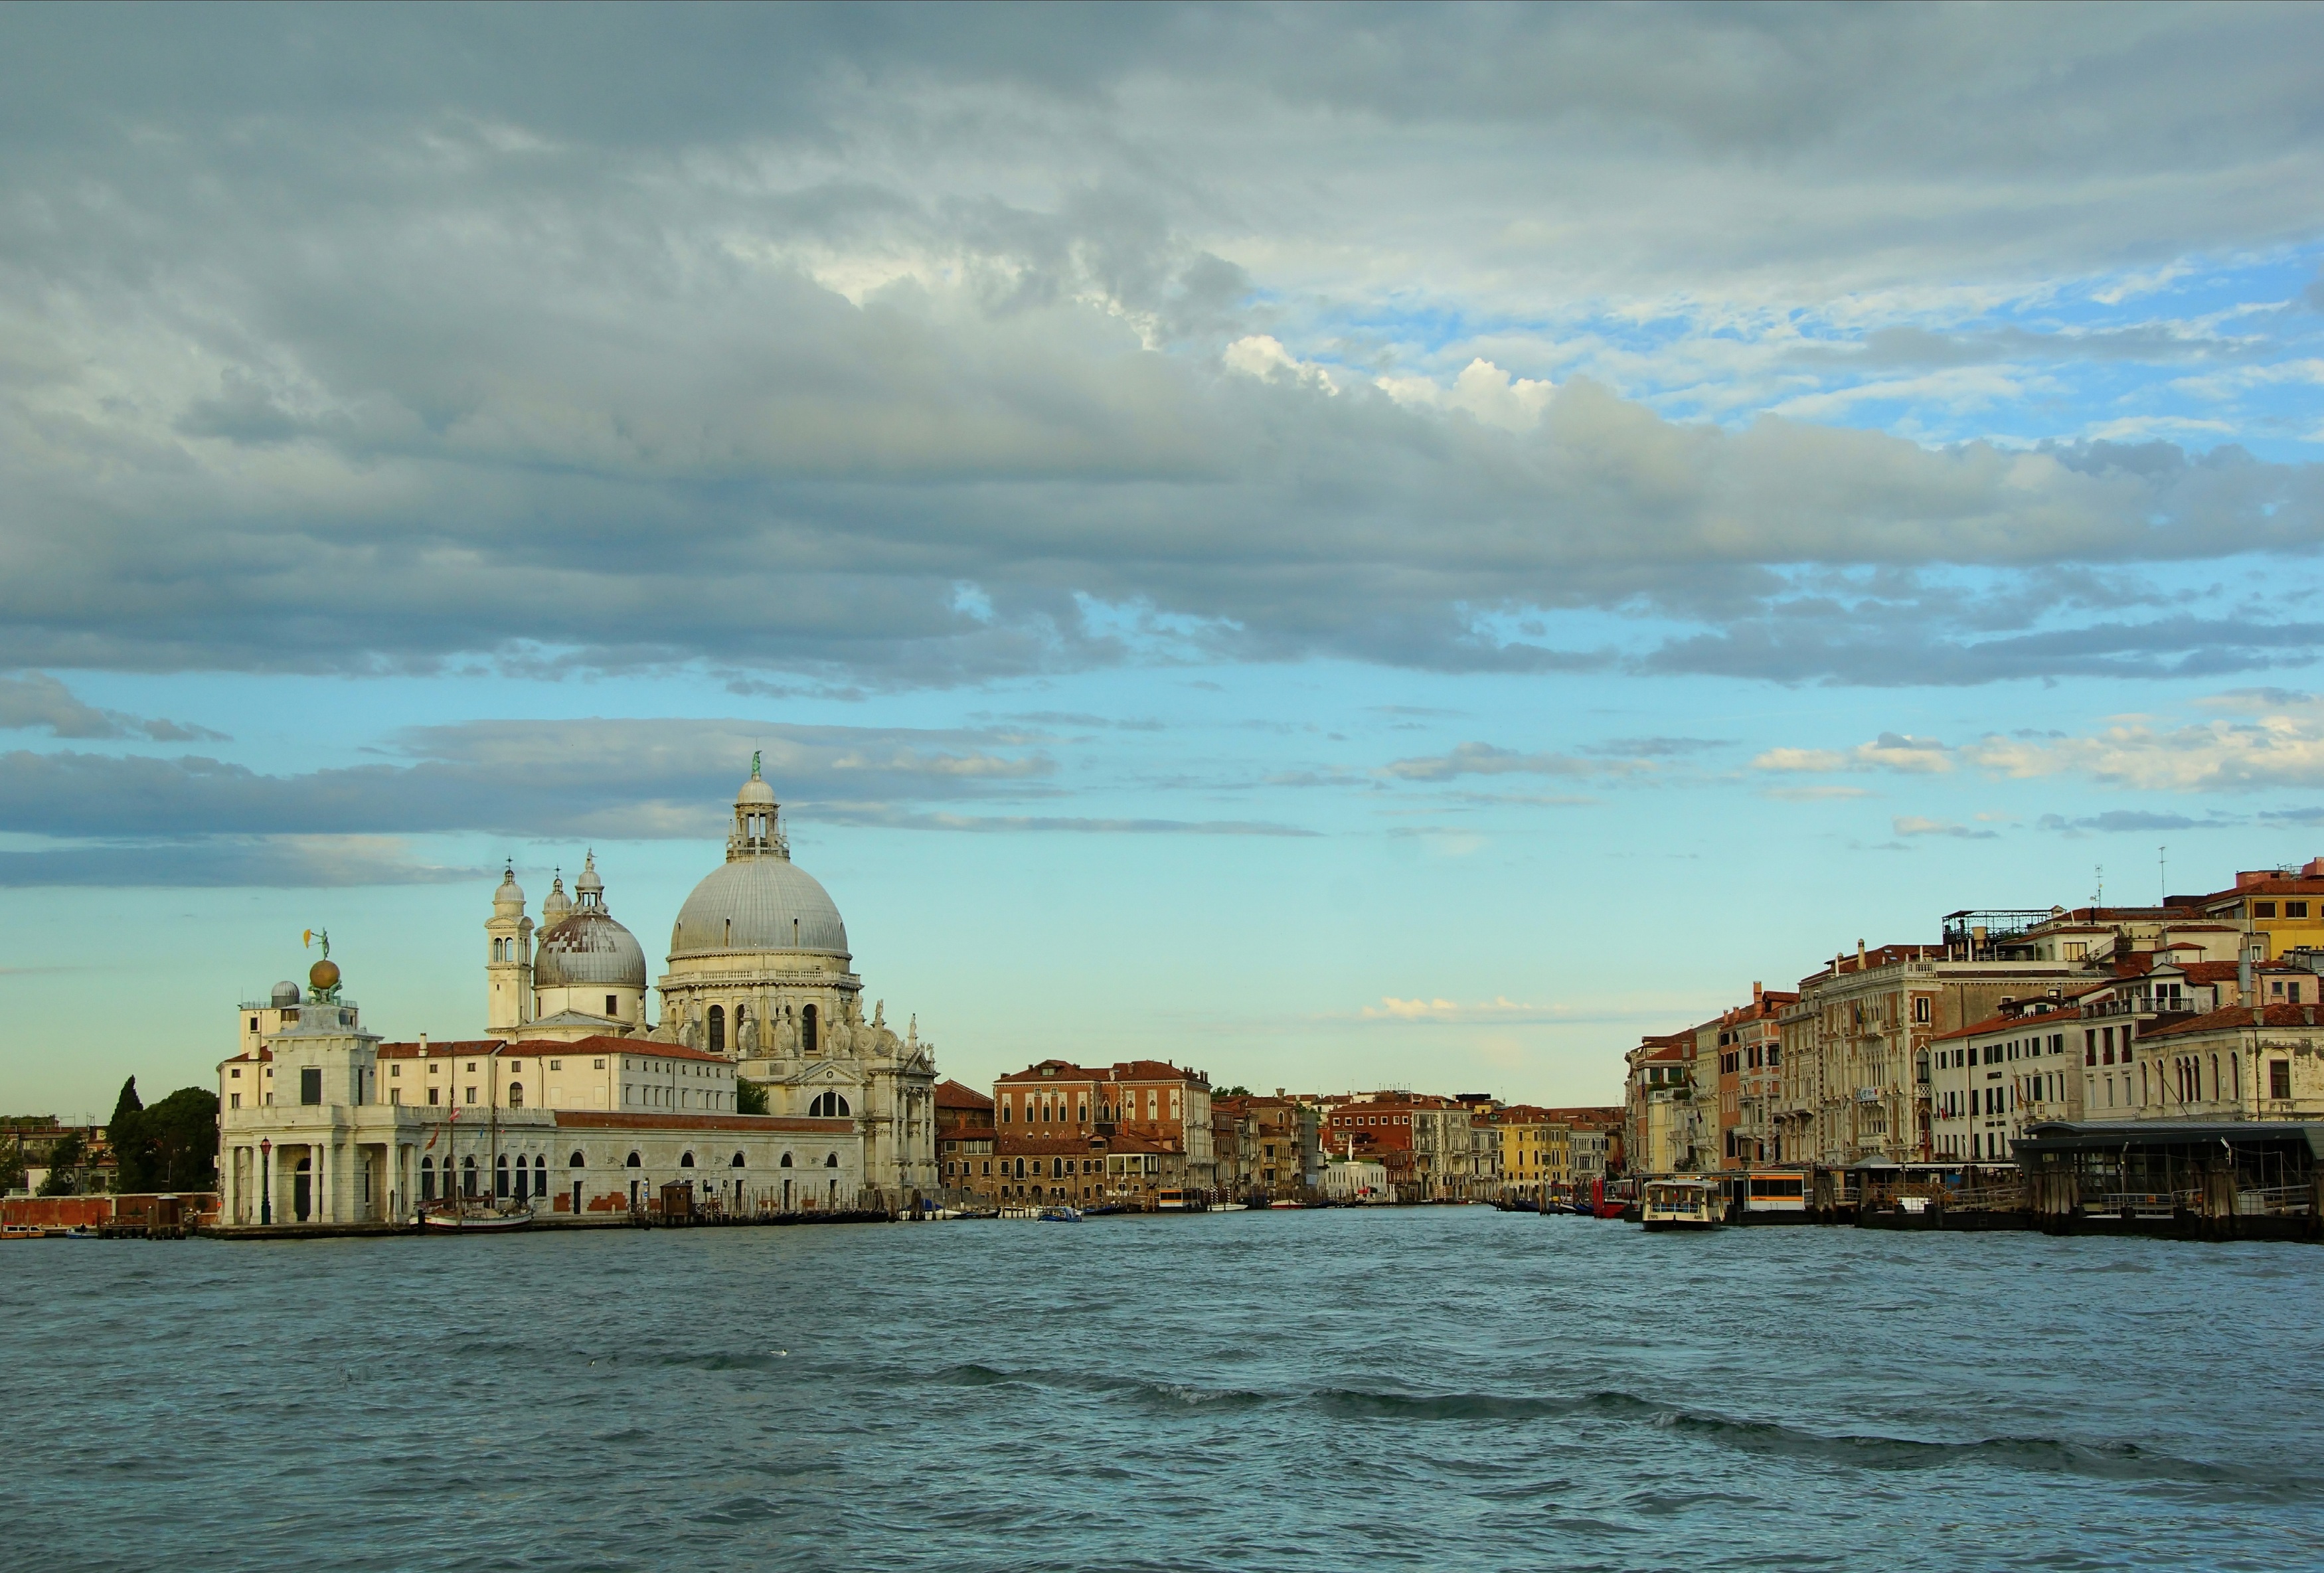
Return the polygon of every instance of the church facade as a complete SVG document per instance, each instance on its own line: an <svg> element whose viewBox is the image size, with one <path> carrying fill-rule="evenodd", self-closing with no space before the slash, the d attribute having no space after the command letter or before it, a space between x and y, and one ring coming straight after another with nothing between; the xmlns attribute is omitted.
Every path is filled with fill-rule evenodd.
<svg viewBox="0 0 2324 1573"><path fill-rule="evenodd" d="M912 1022L899 1035L876 1001L867 1019L843 919L825 888L791 861L777 802L756 760L735 801L724 861L695 887L674 922L666 971L650 991L643 948L612 915L592 852L568 896L557 878L534 924L511 868L493 894L485 928L485 1034L474 1041L389 1043L364 1030L328 959L316 966L305 993L290 982L240 1007L241 1053L219 1065L222 1207L230 1224L388 1221L451 1194L494 1196L555 1215L634 1209L672 1179L687 1182L706 1202L739 1211L908 1203L936 1191L934 1051ZM659 997L659 1025L648 1022L648 993Z"/></svg>

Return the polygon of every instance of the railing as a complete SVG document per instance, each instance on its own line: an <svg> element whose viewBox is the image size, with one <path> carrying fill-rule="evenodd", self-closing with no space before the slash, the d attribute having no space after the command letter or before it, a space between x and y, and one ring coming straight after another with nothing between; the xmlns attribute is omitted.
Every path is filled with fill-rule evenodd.
<svg viewBox="0 0 2324 1573"><path fill-rule="evenodd" d="M2295 1185L2238 1191L2235 1211L2241 1216L2308 1216L2313 1209L2314 1189L2310 1185Z"/></svg>
<svg viewBox="0 0 2324 1573"><path fill-rule="evenodd" d="M1942 1193L1946 1209L1968 1211L2022 1211L2026 1204L2023 1184L2010 1183L1969 1187Z"/></svg>
<svg viewBox="0 0 2324 1573"><path fill-rule="evenodd" d="M2107 1192L2095 1197L2084 1196L2083 1210L2104 1216L2170 1217L2182 1211L2199 1211L2202 1197L2198 1191L2190 1190L2156 1192Z"/></svg>

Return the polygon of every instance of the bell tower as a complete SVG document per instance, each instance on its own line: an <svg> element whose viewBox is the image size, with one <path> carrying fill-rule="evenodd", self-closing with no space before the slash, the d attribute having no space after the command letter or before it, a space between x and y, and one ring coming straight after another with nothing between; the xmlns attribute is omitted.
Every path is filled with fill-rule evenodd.
<svg viewBox="0 0 2324 1573"><path fill-rule="evenodd" d="M506 1036L533 1018L532 920L524 914L525 894L513 878L512 863L506 868L503 883L494 893L493 915L485 923L488 938L487 981L488 989L487 1035Z"/></svg>

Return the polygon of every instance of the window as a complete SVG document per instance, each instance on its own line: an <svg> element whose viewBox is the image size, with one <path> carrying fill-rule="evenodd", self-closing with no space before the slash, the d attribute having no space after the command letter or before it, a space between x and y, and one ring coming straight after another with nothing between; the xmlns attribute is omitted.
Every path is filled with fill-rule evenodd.
<svg viewBox="0 0 2324 1573"><path fill-rule="evenodd" d="M236 1109L240 1108L242 1105L241 1096L240 1092L232 1092L230 1096L229 1108Z"/></svg>
<svg viewBox="0 0 2324 1573"><path fill-rule="evenodd" d="M472 1105L475 1103L477 1089L472 1085L465 1089L465 1101Z"/></svg>
<svg viewBox="0 0 2324 1573"><path fill-rule="evenodd" d="M524 1107L524 1090L521 1082L511 1082L509 1106L513 1108Z"/></svg>
<svg viewBox="0 0 2324 1573"><path fill-rule="evenodd" d="M2309 903L2305 901L2286 901L2282 907L2283 916L2288 919L2306 919L2309 915Z"/></svg>
<svg viewBox="0 0 2324 1573"><path fill-rule="evenodd" d="M593 1060L593 1069L599 1071L606 1070L606 1060L601 1056Z"/></svg>
<svg viewBox="0 0 2324 1573"><path fill-rule="evenodd" d="M322 1103L322 1073L319 1068L311 1067L300 1069L300 1101L302 1105L316 1106Z"/></svg>
<svg viewBox="0 0 2324 1573"><path fill-rule="evenodd" d="M1932 1020L1932 1002L1928 996L1914 996L1913 1001L1913 1020L1917 1024L1926 1025Z"/></svg>
<svg viewBox="0 0 2324 1573"><path fill-rule="evenodd" d="M2098 1063L2097 1052L2097 1031L2093 1029L2085 1029L2085 1066L2094 1066Z"/></svg>
<svg viewBox="0 0 2324 1573"><path fill-rule="evenodd" d="M691 1168L696 1167L695 1154L689 1151L683 1154L679 1164L680 1168Z"/></svg>
<svg viewBox="0 0 2324 1573"><path fill-rule="evenodd" d="M604 1013L607 1017L617 1017L619 1014L618 1007L619 1003L617 996L609 994L604 997L605 1001Z"/></svg>
<svg viewBox="0 0 2324 1573"><path fill-rule="evenodd" d="M811 1118L839 1118L847 1116L850 1112L849 1104L843 1095L835 1090L823 1093L811 1102L809 1112Z"/></svg>
<svg viewBox="0 0 2324 1573"><path fill-rule="evenodd" d="M561 1060L551 1059L549 1062L549 1070L553 1071L561 1071Z"/></svg>
<svg viewBox="0 0 2324 1573"><path fill-rule="evenodd" d="M817 1007L811 1003L803 1007L801 1014L801 1041L803 1051L808 1053L817 1053Z"/></svg>
<svg viewBox="0 0 2324 1573"><path fill-rule="evenodd" d="M707 1045L710 1053L724 1054L725 1044L725 1015L722 1006L712 1005L707 1012Z"/></svg>
<svg viewBox="0 0 2324 1573"><path fill-rule="evenodd" d="M825 1166L829 1168L835 1168L838 1167L839 1163L836 1152L826 1154Z"/></svg>
<svg viewBox="0 0 2324 1573"><path fill-rule="evenodd" d="M428 1090L428 1099L429 1105L434 1106L440 1104L440 1089L431 1086Z"/></svg>
<svg viewBox="0 0 2324 1573"><path fill-rule="evenodd" d="M2253 911L2254 917L2271 919L2277 915L2277 904L2272 901L2262 901L2254 903Z"/></svg>

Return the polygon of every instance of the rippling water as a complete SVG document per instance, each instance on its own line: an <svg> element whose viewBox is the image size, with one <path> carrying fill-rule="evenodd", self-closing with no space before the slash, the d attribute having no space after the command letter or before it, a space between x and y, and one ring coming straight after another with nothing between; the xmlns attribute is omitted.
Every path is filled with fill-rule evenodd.
<svg viewBox="0 0 2324 1573"><path fill-rule="evenodd" d="M2319 1567L2324 1560L2317 1451L2324 1427L2324 1249L1778 1228L1650 1237L1628 1226L1462 1208L1101 1219L1075 1227L982 1223L262 1244L48 1242L0 1246L0 1340L11 1424L0 1487L0 1568L1104 1568L1385 1567L1506 1568Z"/></svg>

